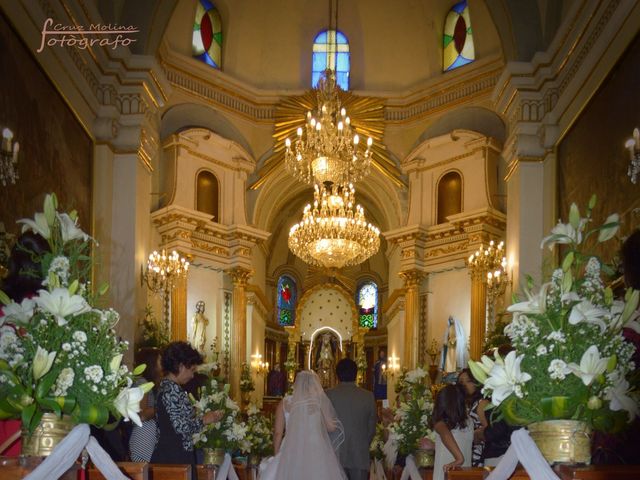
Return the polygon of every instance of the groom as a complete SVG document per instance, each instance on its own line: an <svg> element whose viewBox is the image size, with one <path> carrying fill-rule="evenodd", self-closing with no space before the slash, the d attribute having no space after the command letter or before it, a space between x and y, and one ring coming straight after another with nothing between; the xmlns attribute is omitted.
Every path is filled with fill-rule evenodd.
<svg viewBox="0 0 640 480"><path fill-rule="evenodd" d="M367 480L369 471L369 447L375 433L376 421L376 406L372 392L359 388L355 383L357 372L357 365L353 360L346 358L339 361L336 367L336 374L340 384L326 392L334 407L338 417L344 426L345 439L339 450L340 462L346 473L349 480Z"/></svg>

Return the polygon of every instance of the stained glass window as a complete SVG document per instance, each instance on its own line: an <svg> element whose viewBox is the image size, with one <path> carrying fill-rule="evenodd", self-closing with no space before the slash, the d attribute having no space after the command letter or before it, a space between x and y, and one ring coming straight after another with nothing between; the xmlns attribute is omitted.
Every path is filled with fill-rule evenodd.
<svg viewBox="0 0 640 480"><path fill-rule="evenodd" d="M449 71L472 62L475 58L474 44L467 0L463 0L453 6L446 18L444 26L443 45L443 71Z"/></svg>
<svg viewBox="0 0 640 480"><path fill-rule="evenodd" d="M319 33L314 40L312 59L312 87L316 87L322 72L328 68L332 70L336 73L336 81L339 87L346 91L349 87L350 58L349 45L346 37L342 32L334 30L326 30Z"/></svg>
<svg viewBox="0 0 640 480"><path fill-rule="evenodd" d="M215 68L221 68L222 48L222 24L220 15L213 3L207 0L199 0L197 6L195 20L193 30L193 37L192 42L193 56Z"/></svg>
<svg viewBox="0 0 640 480"><path fill-rule="evenodd" d="M359 311L359 326L367 328L377 328L378 298L378 290L377 286L374 282L370 281L361 285L357 292L357 296L356 300Z"/></svg>
<svg viewBox="0 0 640 480"><path fill-rule="evenodd" d="M296 282L289 275L282 275L279 279L277 287L277 297L278 323L282 326L293 326L295 323L295 311L297 299L297 289Z"/></svg>

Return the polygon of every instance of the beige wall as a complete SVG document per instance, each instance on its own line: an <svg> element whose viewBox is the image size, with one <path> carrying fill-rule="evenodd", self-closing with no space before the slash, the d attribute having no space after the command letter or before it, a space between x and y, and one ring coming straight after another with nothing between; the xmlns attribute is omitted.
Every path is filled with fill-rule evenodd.
<svg viewBox="0 0 640 480"><path fill-rule="evenodd" d="M383 0L354 0L340 3L338 27L350 39L351 55L351 89L373 91L406 90L421 84L429 79L450 74L442 74L442 37L444 18L453 4L447 0L423 0L403 4L401 9L396 3ZM278 90L296 90L309 88L311 75L311 49L315 35L328 26L328 3L311 0L284 0L276 2L257 2L253 0L220 0L215 3L221 14L223 22L223 72L256 88ZM501 55L499 38L484 1L474 0L469 3L477 59ZM177 52L190 56L195 3L190 0L180 0L164 34L169 46Z"/></svg>

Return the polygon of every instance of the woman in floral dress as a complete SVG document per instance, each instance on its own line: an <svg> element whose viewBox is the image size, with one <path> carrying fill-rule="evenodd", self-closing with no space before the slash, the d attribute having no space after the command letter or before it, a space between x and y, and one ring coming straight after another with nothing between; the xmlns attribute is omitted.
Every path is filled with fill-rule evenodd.
<svg viewBox="0 0 640 480"><path fill-rule="evenodd" d="M194 408L190 402L187 394L182 386L193 378L196 367L204 362L201 356L188 342L172 342L166 348L162 356L162 366L165 376L159 386L156 404L156 421L159 433L158 441L151 459L151 463L176 464L192 464L192 479L197 479L195 451L192 438L194 434L200 432L205 424L214 423L221 418L221 412L208 412L201 418L196 417Z"/></svg>

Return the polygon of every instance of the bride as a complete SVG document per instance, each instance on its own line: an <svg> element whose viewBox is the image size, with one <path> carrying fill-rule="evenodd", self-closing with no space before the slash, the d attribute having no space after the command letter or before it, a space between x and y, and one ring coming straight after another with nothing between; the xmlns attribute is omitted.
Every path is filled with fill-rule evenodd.
<svg viewBox="0 0 640 480"><path fill-rule="evenodd" d="M339 462L336 451L344 440L344 430L330 401L323 390L317 374L312 371L300 371L296 377L292 396L286 396L279 404L276 411L274 434L274 444L275 456L264 459L260 466L260 480L298 480L306 478L317 480L338 480L347 478Z"/></svg>

